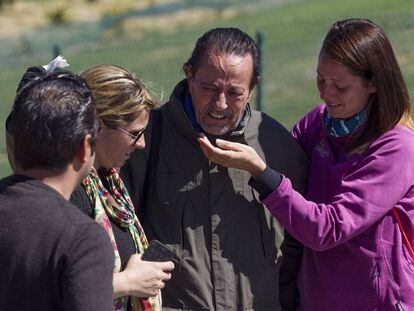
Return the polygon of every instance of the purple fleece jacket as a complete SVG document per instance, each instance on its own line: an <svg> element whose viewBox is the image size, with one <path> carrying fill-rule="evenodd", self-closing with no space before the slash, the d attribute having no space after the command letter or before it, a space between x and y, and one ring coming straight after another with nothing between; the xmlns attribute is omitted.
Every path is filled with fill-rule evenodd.
<svg viewBox="0 0 414 311"><path fill-rule="evenodd" d="M346 138L328 138L322 118L326 112L325 105L318 105L299 121L292 130L292 134L308 155L311 162L306 199L293 189L289 180L283 176L278 187L262 201L285 228L291 234L305 246L302 264L299 272L298 283L301 298L299 310L347 310L398 310L396 306L402 306L406 310L414 310L414 264L404 244L400 230L391 211L393 207L397 208L404 227L411 241L414 233L414 132L403 126L398 125L375 140L362 155L355 155L347 159L343 148Z"/></svg>

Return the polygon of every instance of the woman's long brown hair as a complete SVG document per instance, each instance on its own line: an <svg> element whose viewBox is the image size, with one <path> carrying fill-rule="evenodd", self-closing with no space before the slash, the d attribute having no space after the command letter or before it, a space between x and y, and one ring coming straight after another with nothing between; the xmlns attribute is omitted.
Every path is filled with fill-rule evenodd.
<svg viewBox="0 0 414 311"><path fill-rule="evenodd" d="M370 20L364 19L347 19L334 23L331 27L324 40L320 53L326 54L334 60L350 68L356 75L361 77L364 81L373 83L376 87L376 93L373 94L369 104L369 116L365 129L351 140L347 147L348 154L360 153L364 151L372 141L398 124L403 124L414 131L414 123L411 117L410 97L394 52L390 42L382 29Z"/></svg>

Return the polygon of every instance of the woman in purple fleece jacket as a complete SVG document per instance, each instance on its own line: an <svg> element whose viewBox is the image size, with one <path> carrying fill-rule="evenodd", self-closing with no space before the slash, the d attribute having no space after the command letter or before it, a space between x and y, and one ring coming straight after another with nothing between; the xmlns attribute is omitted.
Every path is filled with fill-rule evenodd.
<svg viewBox="0 0 414 311"><path fill-rule="evenodd" d="M267 208L290 233L305 246L303 258L297 281L300 293L299 310L414 310L414 260L410 241L414 234L414 128L410 113L409 95L394 53L389 41L380 27L368 20L362 19L350 19L334 23L324 41L319 55L317 71L317 84L323 104L318 105L300 120L292 130L293 136L306 152L311 160L307 193L305 198L293 189L289 179L267 167L251 147L216 139L216 148L203 136L199 141L202 149L209 159L224 166L248 170L253 177L251 184L260 194ZM404 231L408 238L404 239Z"/></svg>

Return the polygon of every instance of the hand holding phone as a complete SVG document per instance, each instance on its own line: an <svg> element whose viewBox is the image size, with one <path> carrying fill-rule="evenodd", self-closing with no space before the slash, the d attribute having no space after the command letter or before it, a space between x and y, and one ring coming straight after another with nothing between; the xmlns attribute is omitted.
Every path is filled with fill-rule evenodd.
<svg viewBox="0 0 414 311"><path fill-rule="evenodd" d="M174 269L174 265L171 261L159 262L142 260L142 254L134 254L130 256L124 271L114 274L114 297L130 296L141 297L153 297L159 294L160 289L164 288L165 284L171 277L171 273Z"/></svg>

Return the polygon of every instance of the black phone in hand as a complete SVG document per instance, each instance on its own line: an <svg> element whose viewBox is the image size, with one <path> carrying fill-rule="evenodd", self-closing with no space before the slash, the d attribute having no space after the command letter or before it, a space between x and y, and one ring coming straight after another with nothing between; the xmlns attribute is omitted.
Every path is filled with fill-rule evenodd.
<svg viewBox="0 0 414 311"><path fill-rule="evenodd" d="M149 245L148 247L143 254L141 258L146 261L151 261L160 262L171 261L178 265L179 261L179 257L175 254L175 252L165 245L157 240L152 240Z"/></svg>

